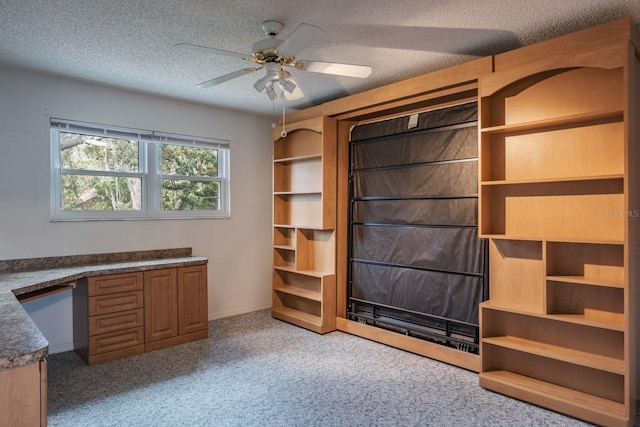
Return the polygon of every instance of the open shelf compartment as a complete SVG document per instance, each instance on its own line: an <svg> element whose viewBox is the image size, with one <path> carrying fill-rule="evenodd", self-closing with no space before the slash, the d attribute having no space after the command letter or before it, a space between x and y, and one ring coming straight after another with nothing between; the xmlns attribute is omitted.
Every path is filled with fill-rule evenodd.
<svg viewBox="0 0 640 427"><path fill-rule="evenodd" d="M274 169L273 173L274 181L274 193L320 193L322 190L322 160L321 155L296 161L282 162L274 162Z"/></svg>
<svg viewBox="0 0 640 427"><path fill-rule="evenodd" d="M625 404L578 391L568 387L561 386L509 371L497 369L480 373L479 384L483 387L504 394L512 396L525 401L601 425L623 426L628 425Z"/></svg>
<svg viewBox="0 0 640 427"><path fill-rule="evenodd" d="M483 158L481 174L481 182L521 182L543 180L597 179L601 177L621 177L624 173L624 124L619 117L615 117L619 121L590 124L590 126L554 128L538 132L505 134L481 134L481 151Z"/></svg>
<svg viewBox="0 0 640 427"><path fill-rule="evenodd" d="M607 215L606 212L624 212L624 178L579 181L547 182L524 184L516 184L481 186L481 206L480 217L481 237L502 235L534 239L547 239L575 241L623 242L625 223L623 215Z"/></svg>
<svg viewBox="0 0 640 427"><path fill-rule="evenodd" d="M319 157L322 153L322 133L311 129L295 129L289 131L287 137L275 140L274 143L274 162L280 162L285 163L296 160L302 160Z"/></svg>
<svg viewBox="0 0 640 427"><path fill-rule="evenodd" d="M551 346L563 349L561 353L567 353L576 352L574 363L587 359L590 354L596 361L615 360L616 365L624 362L624 335L622 331L563 321L558 317L551 318L541 315L529 315L525 313L518 313L496 308L488 304L481 306L482 317L481 334L482 338L509 337L525 340L535 347L535 343L540 343L539 351L546 354L547 349ZM601 370L619 372L619 367L611 368L602 365ZM564 356L559 356L561 360Z"/></svg>
<svg viewBox="0 0 640 427"><path fill-rule="evenodd" d="M577 67L579 68L558 68L540 72L513 81L510 73L496 73L480 80L481 124L481 131L497 132L502 131L528 131L556 126L571 125L602 119L608 119L619 114L624 108L623 68Z"/></svg>

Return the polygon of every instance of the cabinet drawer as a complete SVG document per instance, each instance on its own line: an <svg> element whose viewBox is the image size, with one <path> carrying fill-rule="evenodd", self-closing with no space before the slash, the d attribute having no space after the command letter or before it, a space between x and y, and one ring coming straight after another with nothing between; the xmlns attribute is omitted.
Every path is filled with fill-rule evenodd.
<svg viewBox="0 0 640 427"><path fill-rule="evenodd" d="M104 334L94 336L89 338L89 356L118 350L144 344L144 328L141 327Z"/></svg>
<svg viewBox="0 0 640 427"><path fill-rule="evenodd" d="M88 295L93 296L140 290L143 290L143 272L137 273L128 273L112 275L98 276L88 278Z"/></svg>
<svg viewBox="0 0 640 427"><path fill-rule="evenodd" d="M88 332L90 336L111 332L134 328L143 326L144 318L144 310L141 308L139 309L97 316L91 316L88 320Z"/></svg>
<svg viewBox="0 0 640 427"><path fill-rule="evenodd" d="M88 299L88 316L106 314L136 309L143 308L144 304L143 290L138 290L140 291L129 292L112 295L106 295L90 297Z"/></svg>

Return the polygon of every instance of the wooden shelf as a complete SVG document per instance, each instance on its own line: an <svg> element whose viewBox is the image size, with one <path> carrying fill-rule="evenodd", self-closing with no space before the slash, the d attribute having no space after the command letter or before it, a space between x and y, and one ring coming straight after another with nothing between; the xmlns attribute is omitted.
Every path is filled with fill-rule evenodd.
<svg viewBox="0 0 640 427"><path fill-rule="evenodd" d="M610 175L589 176L571 177L549 178L525 180L505 180L481 181L481 186L493 186L520 185L549 183L570 182L595 181L608 180L621 179L625 178L623 174L612 174Z"/></svg>
<svg viewBox="0 0 640 427"><path fill-rule="evenodd" d="M550 276L546 276L546 280L549 281L578 284L582 285L595 286L608 287L615 288L624 289L624 283L621 281L616 281L604 279L597 277L573 276L560 276L552 275Z"/></svg>
<svg viewBox="0 0 640 427"><path fill-rule="evenodd" d="M273 227L275 228L294 229L309 230L328 231L333 229L329 228L328 228L320 226L305 224L293 225L295 224L273 224Z"/></svg>
<svg viewBox="0 0 640 427"><path fill-rule="evenodd" d="M499 337L487 337L483 338L483 342L491 345L498 346L535 355L601 370L620 375L624 375L625 371L624 361L621 360L566 348L511 336L501 336Z"/></svg>
<svg viewBox="0 0 640 427"><path fill-rule="evenodd" d="M625 330L624 324L620 322L615 323L591 319L583 314L569 314L571 313L563 314L556 313L554 314L547 314L546 318L563 322L572 323L585 326L615 331L624 332Z"/></svg>
<svg viewBox="0 0 640 427"><path fill-rule="evenodd" d="M497 240L526 241L547 242L549 241L561 243L586 243L591 244L614 245L624 245L624 240L591 240L587 241L583 239L566 239L549 236L549 238L541 238L537 236L533 236L491 233L480 233L479 236L481 238Z"/></svg>
<svg viewBox="0 0 640 427"><path fill-rule="evenodd" d="M308 161L319 160L323 157L322 156L319 152L318 154L314 154L301 156L290 157L284 158L274 159L274 163L278 163L287 164L291 163Z"/></svg>
<svg viewBox="0 0 640 427"><path fill-rule="evenodd" d="M307 191L287 191L273 192L274 196L279 196L283 197L301 195L319 195L319 197L322 193L321 191L311 190Z"/></svg>
<svg viewBox="0 0 640 427"><path fill-rule="evenodd" d="M272 316L275 318L286 321L290 323L296 324L319 333L322 323L322 317L311 314L304 311L294 309L286 307L283 307L276 310L272 310Z"/></svg>
<svg viewBox="0 0 640 427"><path fill-rule="evenodd" d="M535 313L537 312L523 310L522 308L508 305L503 305L497 304L490 300L488 300L480 304L480 307L483 308L526 316L529 316L561 322L570 323L590 327L620 332L624 332L624 325L620 323L608 322L590 319L582 314L558 314L560 313L549 314Z"/></svg>
<svg viewBox="0 0 640 427"><path fill-rule="evenodd" d="M290 273L319 278L323 278L328 276L332 276L334 274L331 272L327 272L308 270L298 270L294 267L284 266L274 266L274 269Z"/></svg>
<svg viewBox="0 0 640 427"><path fill-rule="evenodd" d="M575 125L585 125L591 122L602 121L619 121L623 120L623 111L619 110L606 110L602 111L598 111L565 116L556 117L548 119L538 120L527 122L484 127L479 130L483 134L501 134L534 131L538 132L547 129Z"/></svg>
<svg viewBox="0 0 640 427"><path fill-rule="evenodd" d="M629 421L624 404L577 391L503 370L481 372L478 383L483 387L521 399L535 404L598 424L605 425L617 425L621 426L628 425Z"/></svg>
<svg viewBox="0 0 640 427"><path fill-rule="evenodd" d="M306 289L298 288L294 286L280 285L274 285L273 289L276 291L285 293L310 300L321 302L322 300L322 296L321 292L311 291Z"/></svg>
<svg viewBox="0 0 640 427"><path fill-rule="evenodd" d="M291 251L295 251L295 246L293 245L274 245L274 248L277 249Z"/></svg>

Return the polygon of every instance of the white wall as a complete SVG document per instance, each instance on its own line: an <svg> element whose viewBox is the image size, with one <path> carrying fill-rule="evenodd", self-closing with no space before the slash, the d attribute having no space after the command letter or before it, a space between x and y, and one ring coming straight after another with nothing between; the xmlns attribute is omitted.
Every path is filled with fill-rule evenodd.
<svg viewBox="0 0 640 427"><path fill-rule="evenodd" d="M268 118L117 89L96 84L0 66L0 259L10 259L185 247L192 247L194 255L208 257L209 297L209 320L270 307L271 303L271 161L272 157L271 124ZM50 222L49 169L49 121L50 117L231 140L231 219L130 221ZM71 292L66 292L24 305L49 341L51 352L71 349Z"/></svg>

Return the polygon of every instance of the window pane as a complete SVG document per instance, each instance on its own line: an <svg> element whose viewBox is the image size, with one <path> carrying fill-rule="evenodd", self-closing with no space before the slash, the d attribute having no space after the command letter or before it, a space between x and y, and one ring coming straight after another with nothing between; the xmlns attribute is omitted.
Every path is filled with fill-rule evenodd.
<svg viewBox="0 0 640 427"><path fill-rule="evenodd" d="M62 168L120 172L139 172L138 159L138 141L130 140L100 137L96 136L61 132L60 137L61 163Z"/></svg>
<svg viewBox="0 0 640 427"><path fill-rule="evenodd" d="M179 210L215 210L219 209L219 182L208 182L164 179L162 182L162 210L166 211Z"/></svg>
<svg viewBox="0 0 640 427"><path fill-rule="evenodd" d="M218 177L218 150L198 147L193 147L177 145L160 144L160 169L162 175L198 176L207 177Z"/></svg>
<svg viewBox="0 0 640 427"><path fill-rule="evenodd" d="M62 174L62 210L109 211L133 210L137 211L141 210L142 178L107 177L67 174Z"/></svg>

